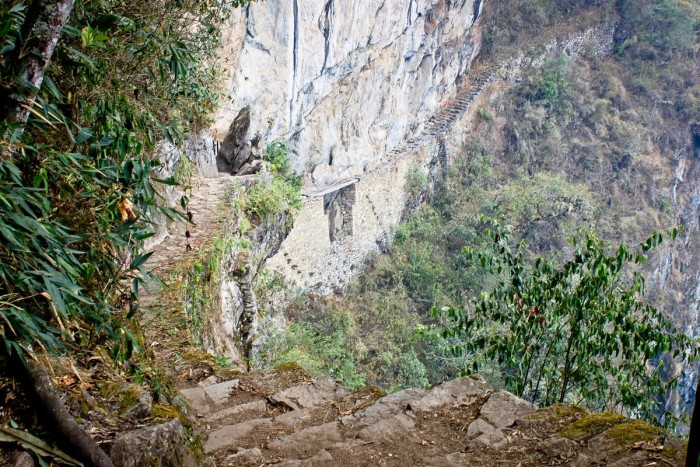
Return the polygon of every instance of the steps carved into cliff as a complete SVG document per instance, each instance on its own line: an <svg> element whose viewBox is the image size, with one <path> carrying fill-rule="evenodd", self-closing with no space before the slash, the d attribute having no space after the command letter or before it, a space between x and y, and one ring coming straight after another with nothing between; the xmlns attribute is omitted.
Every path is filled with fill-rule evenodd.
<svg viewBox="0 0 700 467"><path fill-rule="evenodd" d="M445 466L472 465L682 465L684 446L680 441L642 422L630 420L615 414L589 414L576 406L560 405L538 410L531 404L505 391L495 391L479 376L456 379L426 390L419 389L405 390L385 396L373 388L350 392L333 378L311 379L299 367L289 366L284 369L239 374L235 379L211 384L211 381L183 391L197 415L196 430L203 438L205 453L219 466L281 465L286 466L424 465Z"/></svg>

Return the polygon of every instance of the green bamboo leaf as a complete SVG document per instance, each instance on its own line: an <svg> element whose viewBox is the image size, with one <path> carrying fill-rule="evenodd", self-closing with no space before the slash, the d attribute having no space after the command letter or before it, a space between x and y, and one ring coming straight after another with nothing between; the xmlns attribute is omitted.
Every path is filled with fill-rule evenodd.
<svg viewBox="0 0 700 467"><path fill-rule="evenodd" d="M146 253L135 258L131 263L129 267L129 270L135 270L139 268L151 257L154 252L152 251L147 253Z"/></svg>
<svg viewBox="0 0 700 467"><path fill-rule="evenodd" d="M48 457L63 465L70 466L83 467L83 464L74 459L58 449L49 445L49 444L37 437L29 433L10 427L0 427L0 441L19 444L23 448L34 453L40 457Z"/></svg>
<svg viewBox="0 0 700 467"><path fill-rule="evenodd" d="M93 132L91 129L83 127L79 127L77 133L74 137L75 144L81 144L87 141L93 137Z"/></svg>

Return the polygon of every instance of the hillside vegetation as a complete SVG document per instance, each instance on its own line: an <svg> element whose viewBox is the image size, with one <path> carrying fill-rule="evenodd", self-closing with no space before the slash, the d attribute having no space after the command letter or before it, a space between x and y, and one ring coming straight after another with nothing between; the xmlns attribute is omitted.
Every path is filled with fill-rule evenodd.
<svg viewBox="0 0 700 467"><path fill-rule="evenodd" d="M271 337L263 350L263 358L272 363L296 361L317 374L330 374L341 378L352 387L371 383L390 390L431 384L457 375L473 358L448 352L465 336L443 335L441 330L452 325L450 317L429 312L432 307L468 307L472 299L497 284L497 276L487 274L477 261L463 252L465 247L477 252L490 252L490 243L481 217L498 218L513 226L514 240L527 242L526 260L541 255L558 264L569 258L575 250L566 240L582 229L592 229L615 246L621 241L635 246L653 233L682 223L683 196L674 186L677 160L694 157L692 132L700 117L700 69L698 39L700 4L681 0L643 1L565 1L529 0L521 2L488 2L483 20L484 42L482 61L502 59L529 45L531 54L555 35L574 29L573 23L617 22L614 56L603 59L571 59L565 56L548 59L542 66L526 69L518 83L492 85L464 123L465 136L458 154L453 153L448 179L425 205L412 214L396 230L389 253L371 258L364 273L341 296L327 297L308 296L287 287L291 302L286 314L291 323L285 335ZM686 314L685 277L673 275L664 286L652 273L677 244L664 242L655 249L648 263L632 269L648 277L646 298L679 325L693 322ZM494 362L478 369L497 385L508 382L502 366ZM409 184L419 192L426 185L424 175L416 171ZM690 256L697 255L698 232L689 234ZM677 375L675 366L668 361L666 379ZM592 407L601 408L596 401L589 400Z"/></svg>

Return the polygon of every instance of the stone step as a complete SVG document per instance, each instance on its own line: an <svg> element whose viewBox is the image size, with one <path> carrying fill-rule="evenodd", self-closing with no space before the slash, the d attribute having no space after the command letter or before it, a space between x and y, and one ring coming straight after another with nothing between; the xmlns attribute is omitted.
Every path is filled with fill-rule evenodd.
<svg viewBox="0 0 700 467"><path fill-rule="evenodd" d="M423 441L417 427L420 415L443 406L453 406L458 407L474 403L488 395L492 390L481 378L463 378L439 386L430 390L406 390L383 397L365 408L361 408L352 414L296 430L286 435L279 436L255 452L252 447L233 456L242 463L243 458L260 460L287 459L281 465L354 465L348 460L359 451L368 450L370 454L380 452L383 446L394 443L422 446ZM256 428L274 429L275 424L281 423L293 429L298 426L297 420L308 416L313 407L296 409L276 417L219 429L215 431L205 445L207 451L215 446L224 447L242 443L247 446L245 438ZM426 457L435 455L426 449ZM415 465L425 465L423 461ZM222 440L227 437L226 444Z"/></svg>
<svg viewBox="0 0 700 467"><path fill-rule="evenodd" d="M265 429L270 426L273 422L271 418L262 418L249 420L241 423L230 425L224 425L210 432L204 445L204 451L209 454L225 448L238 447L242 445L241 441L255 430Z"/></svg>
<svg viewBox="0 0 700 467"><path fill-rule="evenodd" d="M204 418L205 423L210 424L220 424L224 423L228 425L244 422L253 419L264 418L268 411L268 407L266 401L262 400L257 400L250 402L232 406L211 413Z"/></svg>
<svg viewBox="0 0 700 467"><path fill-rule="evenodd" d="M494 459L504 460L507 465L515 465L532 455L531 465L569 465L571 460L579 460L578 465L589 465L588 459L604 462L612 459L611 465L648 465L635 462L645 453L627 448L611 451L616 457L609 459L597 453L595 447L559 436L558 431L585 413L579 408L537 411L535 418L527 418L536 410L531 404L505 391L493 391L483 378L476 376L456 379L426 390L405 390L375 400L377 394L370 391L350 393L336 380L329 378L283 387L295 381L289 378L277 385L278 374L270 373L241 375L238 385L228 381L190 389L192 393L206 396L205 410L215 407L203 420L206 424L224 422L223 426L205 427L204 451L215 458L218 465L276 465L299 466L354 465L430 465L437 466L492 465ZM260 394L260 386L250 386L253 381L278 388L266 400L260 398L237 405L217 406L214 401L223 401L227 396L227 386L251 396ZM541 423L555 416L568 421L555 424L555 430L543 431ZM289 411L275 414L275 408ZM551 459L560 459L560 463L551 464Z"/></svg>
<svg viewBox="0 0 700 467"><path fill-rule="evenodd" d="M336 421L303 429L292 434L271 442L265 447L272 457L280 457L290 459L305 459L311 457L319 451L336 444L344 440L344 436L341 432L339 422Z"/></svg>
<svg viewBox="0 0 700 467"><path fill-rule="evenodd" d="M333 378L323 378L310 383L296 386L286 389L273 395L268 398L269 402L274 405L280 405L289 409L294 410L307 408L340 398L349 394L343 384Z"/></svg>
<svg viewBox="0 0 700 467"><path fill-rule="evenodd" d="M201 386L190 388L182 389L181 393L188 401L193 410L200 416L205 416L224 407L228 401L232 391L238 387L239 383L239 379L236 379L202 387Z"/></svg>

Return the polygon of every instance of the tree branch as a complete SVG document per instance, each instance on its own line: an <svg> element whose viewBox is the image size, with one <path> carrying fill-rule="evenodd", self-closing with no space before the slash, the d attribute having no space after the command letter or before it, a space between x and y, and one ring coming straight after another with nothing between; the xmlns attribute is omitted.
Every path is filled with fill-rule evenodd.
<svg viewBox="0 0 700 467"><path fill-rule="evenodd" d="M30 111L26 106L31 106L31 98L35 96L40 88L43 81L44 75L64 27L73 8L75 0L34 0L27 14L23 28L23 41L16 46L14 57L21 70L18 77L20 86L29 88L29 92L25 95L16 94L12 96L12 102L2 110L0 117L3 120L10 118L21 125L27 122Z"/></svg>
<svg viewBox="0 0 700 467"><path fill-rule="evenodd" d="M87 465L98 467L114 467L112 461L102 449L85 432L74 420L57 394L45 369L39 362L29 360L26 367L20 363L21 367L25 369L25 373L32 391L40 402L42 410L38 411L39 415L45 416L52 424L52 428L70 443L76 457Z"/></svg>

